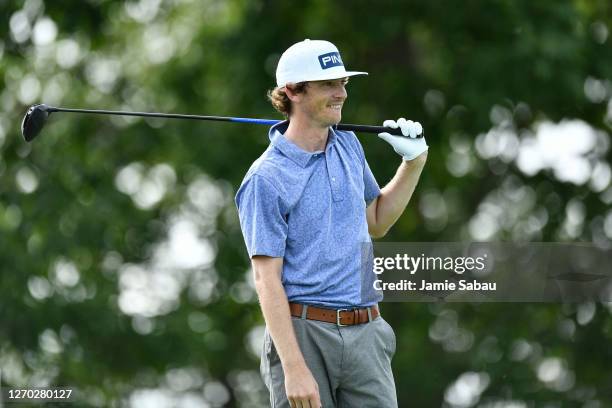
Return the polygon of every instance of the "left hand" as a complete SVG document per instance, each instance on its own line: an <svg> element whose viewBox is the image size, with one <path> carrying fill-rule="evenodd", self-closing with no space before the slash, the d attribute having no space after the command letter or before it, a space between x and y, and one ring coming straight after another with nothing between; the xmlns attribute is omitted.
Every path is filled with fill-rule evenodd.
<svg viewBox="0 0 612 408"><path fill-rule="evenodd" d="M389 120L384 121L383 126L395 129L399 127L404 136L395 136L385 132L378 134L379 137L391 144L395 151L402 156L404 161L409 161L414 159L429 149L424 137L418 138L416 137L424 131L420 123L411 121L404 118L399 118L397 121Z"/></svg>

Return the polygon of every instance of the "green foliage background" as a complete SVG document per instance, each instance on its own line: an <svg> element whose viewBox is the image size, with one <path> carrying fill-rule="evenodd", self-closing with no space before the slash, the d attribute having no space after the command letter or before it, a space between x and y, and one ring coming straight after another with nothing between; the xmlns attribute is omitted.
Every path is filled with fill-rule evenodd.
<svg viewBox="0 0 612 408"><path fill-rule="evenodd" d="M422 122L430 147L429 160L412 203L385 241L459 241L479 238L482 216L495 226L486 239L526 241L586 241L608 246L612 237L609 133L612 126L612 49L609 36L612 6L606 1L367 1L302 2L218 0L66 1L0 1L0 368L3 386L71 385L82 391L81 406L173 406L266 406L266 395L259 379L257 347L262 324L232 197L247 169L267 146L266 128L256 126L53 114L39 140L27 145L19 134L20 121L28 105L41 102L61 106L276 118L264 95L274 83L274 68L281 51L303 38L328 39L338 46L348 67L368 71L371 75L351 80L343 121L370 125L401 116ZM396 330L398 345L394 365L400 406L612 407L612 304L393 304L384 304L385 316ZM590 181L568 182L549 169L528 173L517 164L515 144L532 137L539 123L578 119L598 134L597 146L585 154L592 175ZM400 161L390 147L373 136L360 135L369 162L381 185L391 178ZM478 150L489 133L492 141L503 131L515 135L493 155ZM470 390L461 400L456 390ZM142 403L148 395L157 402Z"/></svg>

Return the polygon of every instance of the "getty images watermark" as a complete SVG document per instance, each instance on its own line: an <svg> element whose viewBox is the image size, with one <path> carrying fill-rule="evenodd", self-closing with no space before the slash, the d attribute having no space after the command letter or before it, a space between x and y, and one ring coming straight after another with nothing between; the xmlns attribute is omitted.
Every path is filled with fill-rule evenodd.
<svg viewBox="0 0 612 408"><path fill-rule="evenodd" d="M433 302L437 301L456 302L553 302L612 301L612 250L600 248L588 243L480 243L370 243L362 245L362 296L369 299L373 293L383 293L384 301Z"/></svg>

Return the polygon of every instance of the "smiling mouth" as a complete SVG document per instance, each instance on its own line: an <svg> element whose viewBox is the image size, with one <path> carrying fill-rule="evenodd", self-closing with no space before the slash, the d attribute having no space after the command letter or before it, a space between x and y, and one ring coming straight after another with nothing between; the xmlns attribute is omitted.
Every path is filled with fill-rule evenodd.
<svg viewBox="0 0 612 408"><path fill-rule="evenodd" d="M328 107L334 110L339 110L337 111L341 110L342 106L342 104L335 104L333 105L328 105Z"/></svg>

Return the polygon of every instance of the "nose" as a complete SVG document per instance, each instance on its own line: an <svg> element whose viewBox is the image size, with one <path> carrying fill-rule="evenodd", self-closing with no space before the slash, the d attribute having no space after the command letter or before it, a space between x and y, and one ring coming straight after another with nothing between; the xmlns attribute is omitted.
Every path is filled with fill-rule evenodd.
<svg viewBox="0 0 612 408"><path fill-rule="evenodd" d="M347 98L347 92L344 84L340 84L335 88L334 97L343 100Z"/></svg>

